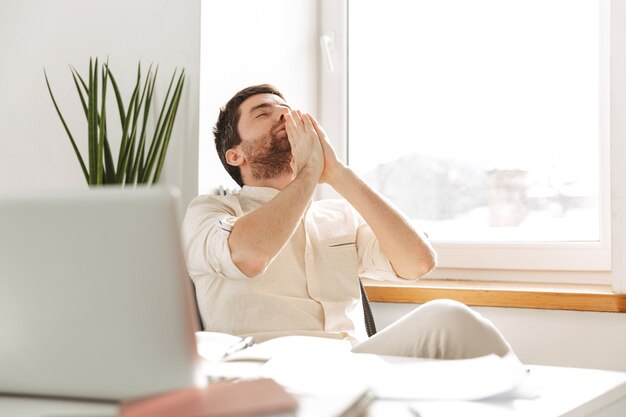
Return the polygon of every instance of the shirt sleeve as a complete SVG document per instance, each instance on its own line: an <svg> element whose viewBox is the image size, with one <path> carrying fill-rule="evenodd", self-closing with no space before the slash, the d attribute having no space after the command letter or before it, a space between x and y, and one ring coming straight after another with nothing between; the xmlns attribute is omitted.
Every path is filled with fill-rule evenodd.
<svg viewBox="0 0 626 417"><path fill-rule="evenodd" d="M360 263L359 270L359 276L380 281L386 280L406 283L408 280L398 276L395 272L389 260L383 253L378 240L374 233L368 224L359 216L359 224L357 228L357 249Z"/></svg>
<svg viewBox="0 0 626 417"><path fill-rule="evenodd" d="M193 200L189 206L182 226L186 265L191 279L206 274L230 279L241 280L248 279L232 261L228 240L233 226L241 213L237 202L229 200L229 197L209 196L200 196Z"/></svg>

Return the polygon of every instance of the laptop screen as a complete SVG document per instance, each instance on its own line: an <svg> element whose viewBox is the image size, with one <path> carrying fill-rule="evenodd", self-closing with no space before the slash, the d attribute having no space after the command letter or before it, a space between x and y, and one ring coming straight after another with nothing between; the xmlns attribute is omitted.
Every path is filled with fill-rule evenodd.
<svg viewBox="0 0 626 417"><path fill-rule="evenodd" d="M39 395L119 400L195 385L203 380L198 371L194 330L192 285L186 274L181 246L176 191L161 189L106 189L57 191L0 193L0 392Z"/></svg>

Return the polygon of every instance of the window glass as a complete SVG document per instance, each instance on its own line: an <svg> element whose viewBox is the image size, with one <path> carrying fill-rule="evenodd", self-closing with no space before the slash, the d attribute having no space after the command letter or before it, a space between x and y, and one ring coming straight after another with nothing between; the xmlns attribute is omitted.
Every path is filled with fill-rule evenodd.
<svg viewBox="0 0 626 417"><path fill-rule="evenodd" d="M384 1L360 0L349 2L348 47L348 113L349 133L348 160L351 167L410 217L419 221L434 241L507 241L511 242L592 241L599 240L600 172L599 160L600 140L600 29L599 2L591 0L388 0Z"/></svg>

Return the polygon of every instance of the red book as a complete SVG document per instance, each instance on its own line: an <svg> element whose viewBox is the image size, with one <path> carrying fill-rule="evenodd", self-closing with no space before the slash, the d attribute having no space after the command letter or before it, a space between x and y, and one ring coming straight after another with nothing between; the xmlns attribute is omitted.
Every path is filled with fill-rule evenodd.
<svg viewBox="0 0 626 417"><path fill-rule="evenodd" d="M234 417L269 416L295 416L295 411L298 406L297 401L272 379L260 379L250 381L213 383L203 388L190 388L130 401L122 403L119 417Z"/></svg>

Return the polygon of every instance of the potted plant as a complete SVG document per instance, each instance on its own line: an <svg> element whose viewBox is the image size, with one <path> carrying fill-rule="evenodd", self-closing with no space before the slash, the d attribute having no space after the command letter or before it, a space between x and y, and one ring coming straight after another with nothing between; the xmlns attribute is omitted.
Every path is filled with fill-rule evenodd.
<svg viewBox="0 0 626 417"><path fill-rule="evenodd" d="M170 81L165 98L160 109L155 127L151 125L150 111L156 104L153 99L158 69L150 66L144 80L142 79L141 64L138 64L137 76L133 91L127 104L125 105L117 82L107 62L99 66L97 58L89 61L89 77L82 77L75 68L70 67L73 79L87 122L87 140L88 146L86 162L83 157L54 97L45 69L44 74L49 93L57 113L73 147L88 185L94 187L108 184L133 185L142 184L149 185L158 183L161 174L174 124L185 80L184 68L178 75L175 69ZM119 152L115 160L108 135L106 106L109 83L113 89L121 126L121 136L119 142Z"/></svg>

